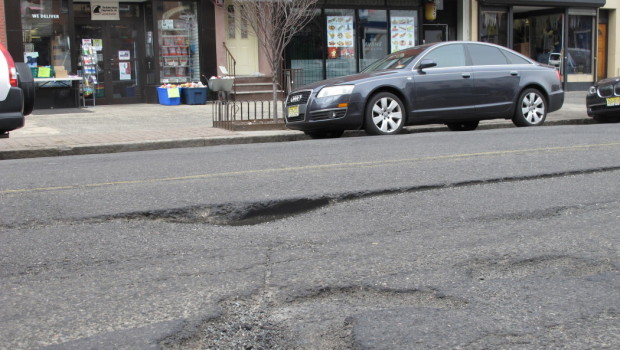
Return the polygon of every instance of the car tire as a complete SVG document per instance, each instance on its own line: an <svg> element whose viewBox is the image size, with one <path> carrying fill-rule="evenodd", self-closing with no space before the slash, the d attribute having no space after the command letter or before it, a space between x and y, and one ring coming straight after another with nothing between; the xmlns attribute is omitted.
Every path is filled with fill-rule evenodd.
<svg viewBox="0 0 620 350"><path fill-rule="evenodd" d="M467 121L469 122L449 123L446 124L450 131L470 131L474 130L478 127L479 123L479 121Z"/></svg>
<svg viewBox="0 0 620 350"><path fill-rule="evenodd" d="M308 131L304 132L306 135L313 139L323 139L334 138L338 138L342 136L344 132L344 130L322 130L320 131Z"/></svg>
<svg viewBox="0 0 620 350"><path fill-rule="evenodd" d="M531 88L525 90L520 94L512 121L517 127L535 126L539 126L543 124L547 115L547 108L546 99L539 90Z"/></svg>
<svg viewBox="0 0 620 350"><path fill-rule="evenodd" d="M24 108L23 112L24 116L31 114L34 108L35 100L35 85L31 70L29 66L25 63L21 62L16 62L15 64L17 72L18 72L19 86L22 89L24 98Z"/></svg>
<svg viewBox="0 0 620 350"><path fill-rule="evenodd" d="M391 93L387 92L383 92L372 96L369 100L366 108L365 119L365 129L367 133L375 135L391 135L400 133L404 127L406 116L406 112L403 103L398 97Z"/></svg>

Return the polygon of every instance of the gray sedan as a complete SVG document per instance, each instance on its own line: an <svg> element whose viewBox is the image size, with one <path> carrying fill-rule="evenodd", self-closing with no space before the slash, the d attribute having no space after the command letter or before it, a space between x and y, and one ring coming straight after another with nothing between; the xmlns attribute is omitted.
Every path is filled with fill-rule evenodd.
<svg viewBox="0 0 620 350"><path fill-rule="evenodd" d="M397 134L407 125L442 123L454 131L474 130L482 119L512 119L516 126L535 126L542 125L548 113L561 109L564 100L559 71L550 66L538 63L516 52L497 45L477 42L444 42L419 46L394 53L374 63L358 74L317 82L300 88L290 93L286 102L286 124L288 128L303 131L313 138L338 137L346 130L365 129L367 133L384 135Z"/></svg>

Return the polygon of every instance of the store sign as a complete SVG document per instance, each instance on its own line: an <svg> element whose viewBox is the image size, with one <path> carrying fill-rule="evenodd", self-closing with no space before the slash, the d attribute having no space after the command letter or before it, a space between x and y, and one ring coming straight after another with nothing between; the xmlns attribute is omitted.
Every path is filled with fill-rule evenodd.
<svg viewBox="0 0 620 350"><path fill-rule="evenodd" d="M91 0L91 20L120 20L119 11L119 2L117 1L95 0Z"/></svg>

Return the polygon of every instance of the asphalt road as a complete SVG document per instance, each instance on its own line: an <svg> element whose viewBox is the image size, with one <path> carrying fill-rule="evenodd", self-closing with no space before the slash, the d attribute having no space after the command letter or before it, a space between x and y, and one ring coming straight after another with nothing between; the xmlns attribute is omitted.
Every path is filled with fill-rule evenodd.
<svg viewBox="0 0 620 350"><path fill-rule="evenodd" d="M393 137L366 137L100 155L2 161L0 169L0 286L0 349L95 349L206 348L302 349L427 349L620 348L619 247L620 199L620 124L407 134Z"/></svg>

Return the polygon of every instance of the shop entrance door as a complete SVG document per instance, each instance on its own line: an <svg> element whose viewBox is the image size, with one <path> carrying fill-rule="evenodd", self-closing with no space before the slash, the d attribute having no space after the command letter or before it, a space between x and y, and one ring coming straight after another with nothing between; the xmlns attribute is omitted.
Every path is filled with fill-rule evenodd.
<svg viewBox="0 0 620 350"><path fill-rule="evenodd" d="M92 45L97 57L97 80L94 93L96 104L118 104L143 102L143 78L144 70L139 63L144 58L144 45L143 20L138 18L124 18L117 21L95 21L83 19L76 19L76 46L82 54L84 45Z"/></svg>

